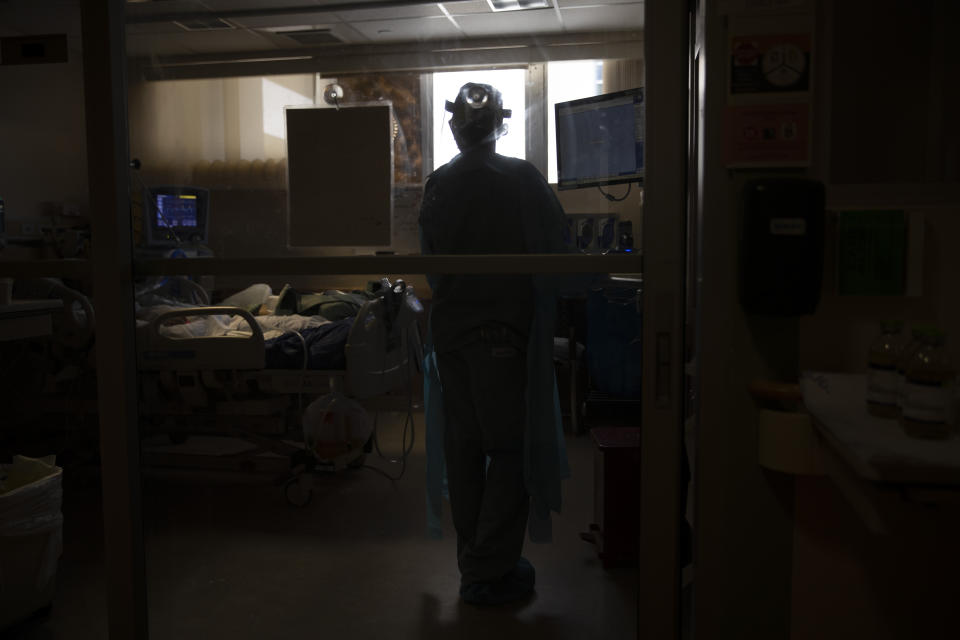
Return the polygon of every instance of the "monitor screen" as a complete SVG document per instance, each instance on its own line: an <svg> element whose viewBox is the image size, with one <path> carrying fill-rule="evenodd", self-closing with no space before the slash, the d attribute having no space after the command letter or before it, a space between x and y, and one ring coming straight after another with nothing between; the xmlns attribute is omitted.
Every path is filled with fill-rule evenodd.
<svg viewBox="0 0 960 640"><path fill-rule="evenodd" d="M177 246L188 243L206 243L209 220L209 191L199 187L175 186L155 186L146 189L143 202L147 204L144 212L145 230L145 245L155 247L166 247Z"/></svg>
<svg viewBox="0 0 960 640"><path fill-rule="evenodd" d="M571 189L641 181L644 175L643 146L645 111L643 88L637 88L583 99L555 104L558 171L558 189Z"/></svg>
<svg viewBox="0 0 960 640"><path fill-rule="evenodd" d="M156 222L159 227L178 228L186 228L190 229L198 227L198 197L194 194L171 194L157 193L156 198Z"/></svg>

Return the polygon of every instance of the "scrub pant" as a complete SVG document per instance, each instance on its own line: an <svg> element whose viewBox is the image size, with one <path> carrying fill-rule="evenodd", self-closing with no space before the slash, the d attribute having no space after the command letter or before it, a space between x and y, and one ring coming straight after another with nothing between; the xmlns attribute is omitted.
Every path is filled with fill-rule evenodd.
<svg viewBox="0 0 960 640"><path fill-rule="evenodd" d="M478 339L454 351L438 354L438 367L442 386L446 425L444 445L452 516L458 538L458 562L462 585L496 581L514 569L522 551L529 508L529 500L524 481L524 451L526 368L525 342L500 329L478 332Z"/></svg>

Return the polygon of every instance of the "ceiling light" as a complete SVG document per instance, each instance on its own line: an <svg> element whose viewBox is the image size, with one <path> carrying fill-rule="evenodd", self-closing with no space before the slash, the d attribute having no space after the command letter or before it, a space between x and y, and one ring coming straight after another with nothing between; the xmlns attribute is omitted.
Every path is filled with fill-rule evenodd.
<svg viewBox="0 0 960 640"><path fill-rule="evenodd" d="M542 9L551 7L550 0L486 0L492 11L497 12L536 9Z"/></svg>

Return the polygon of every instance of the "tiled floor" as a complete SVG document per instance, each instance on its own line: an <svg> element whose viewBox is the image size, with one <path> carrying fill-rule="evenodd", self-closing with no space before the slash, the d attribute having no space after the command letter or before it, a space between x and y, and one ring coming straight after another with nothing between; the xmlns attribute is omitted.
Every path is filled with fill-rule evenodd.
<svg viewBox="0 0 960 640"><path fill-rule="evenodd" d="M144 502L151 637L160 639L367 638L434 638L615 639L636 637L636 570L603 570L592 547L578 538L592 518L592 448L586 436L568 439L573 478L566 483L564 513L554 520L554 543L527 546L525 553L537 568L537 596L523 606L479 609L460 603L452 531L447 514L444 540L429 540L425 534L424 457L421 437L410 458L405 477L395 484L366 468L318 478L312 503L301 509L289 507L269 478L150 474L145 481ZM65 511L65 547L54 608L48 620L29 625L14 638L106 638L100 511L96 486L68 486ZM386 426L381 442L386 450L397 451L400 431ZM396 472L373 454L368 463Z"/></svg>

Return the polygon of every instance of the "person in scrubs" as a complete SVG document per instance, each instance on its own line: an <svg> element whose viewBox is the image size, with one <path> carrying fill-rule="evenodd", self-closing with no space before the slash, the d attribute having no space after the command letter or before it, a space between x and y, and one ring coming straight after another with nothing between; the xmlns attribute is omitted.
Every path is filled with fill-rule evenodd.
<svg viewBox="0 0 960 640"><path fill-rule="evenodd" d="M556 397L551 356L553 299L533 274L428 274L433 293L429 333L442 399L443 446L452 516L457 535L462 600L474 604L498 604L524 599L533 592L536 571L521 555L532 497L536 491L536 465L531 463L531 440L557 439ZM530 162L497 154L495 147L510 111L503 108L501 94L491 85L467 83L445 108L452 113L450 127L461 153L427 177L420 217L422 253L427 254L512 254L564 252L564 211L544 178ZM541 510L549 521L549 509L559 510L559 481L554 500ZM547 438L531 437L537 422L543 424ZM547 457L558 455L555 441Z"/></svg>

